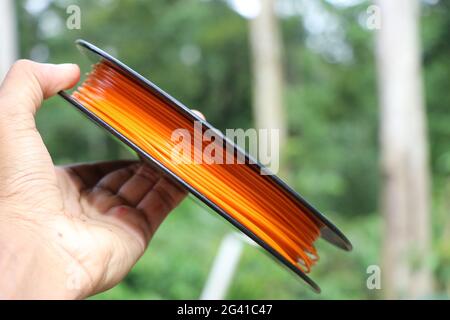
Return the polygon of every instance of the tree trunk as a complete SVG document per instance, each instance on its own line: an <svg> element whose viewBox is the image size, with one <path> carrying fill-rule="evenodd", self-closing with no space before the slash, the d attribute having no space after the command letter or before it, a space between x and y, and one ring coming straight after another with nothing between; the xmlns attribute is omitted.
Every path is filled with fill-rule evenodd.
<svg viewBox="0 0 450 320"><path fill-rule="evenodd" d="M0 82L1 82L12 64L17 58L17 37L16 26L15 9L15 5L13 0L2 0L0 3L0 42L1 46L0 53Z"/></svg>
<svg viewBox="0 0 450 320"><path fill-rule="evenodd" d="M286 127L283 109L283 77L281 55L282 48L277 19L274 8L275 0L260 0L261 9L257 17L250 20L250 38L253 73L253 111L256 127L260 129L279 129L279 145L275 146L274 151L278 152L285 141L286 135ZM267 145L267 139L259 139L259 150L270 150Z"/></svg>
<svg viewBox="0 0 450 320"><path fill-rule="evenodd" d="M384 216L383 266L382 271L385 298L411 298L422 297L430 293L432 283L430 270L427 265L429 256L430 244L429 172L426 121L422 83L419 32L419 3L415 0L377 0L381 15L381 27L377 34L377 61L380 98L380 129L382 184L382 209Z"/></svg>

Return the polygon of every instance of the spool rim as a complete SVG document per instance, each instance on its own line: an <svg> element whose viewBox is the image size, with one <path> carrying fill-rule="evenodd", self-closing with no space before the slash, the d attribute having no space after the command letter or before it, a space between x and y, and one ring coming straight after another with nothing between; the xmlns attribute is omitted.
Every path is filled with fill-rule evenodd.
<svg viewBox="0 0 450 320"><path fill-rule="evenodd" d="M64 91L58 93L66 100L87 116L93 121L108 131L143 157L153 165L155 165L167 175L178 182L201 201L219 214L239 230L245 234L268 252L277 261L304 280L315 292L320 293L320 287L301 270L291 263L274 249L235 219L201 194L192 187L139 147L104 121L103 121ZM152 82L141 75L116 58L112 56L96 46L82 39L78 39L75 43L80 51L92 61L97 62L105 60L125 75L138 81L148 89L155 93L173 105L176 105L184 114L193 119L202 123L202 125L209 129L215 129L212 125L200 117L179 101L161 89ZM348 251L352 250L352 244L344 234L327 218L275 174L264 176L279 187L290 197L300 205L305 213L320 221L323 225L320 231L320 235L324 240L341 249ZM243 154L247 160L252 160L252 165L255 170L261 170L265 167L249 155L239 147L224 137L226 141L232 145L235 151Z"/></svg>

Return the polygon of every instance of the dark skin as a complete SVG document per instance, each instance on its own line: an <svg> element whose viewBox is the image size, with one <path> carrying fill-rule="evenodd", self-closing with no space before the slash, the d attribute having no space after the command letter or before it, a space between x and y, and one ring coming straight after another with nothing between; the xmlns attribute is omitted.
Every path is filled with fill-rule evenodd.
<svg viewBox="0 0 450 320"><path fill-rule="evenodd" d="M121 281L144 252L158 227L168 214L186 195L186 191L154 169L138 161L118 161L55 167L35 125L34 115L45 98L55 95L58 91L73 87L79 79L79 68L74 65L46 65L23 60L13 66L0 88L0 298L84 298L112 287Z"/></svg>

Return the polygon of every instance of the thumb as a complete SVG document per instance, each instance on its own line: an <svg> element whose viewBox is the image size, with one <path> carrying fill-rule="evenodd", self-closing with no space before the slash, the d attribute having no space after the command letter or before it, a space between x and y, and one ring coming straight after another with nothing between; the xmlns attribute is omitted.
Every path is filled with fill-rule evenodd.
<svg viewBox="0 0 450 320"><path fill-rule="evenodd" d="M31 196L35 197L41 196L41 202L45 202L45 197L42 191L57 185L53 162L35 126L34 114L44 99L57 93L58 91L72 87L79 80L79 68L75 65L59 65L41 64L25 60L20 60L13 65L0 88L0 198L7 197L12 194ZM29 190L41 190L38 194Z"/></svg>
<svg viewBox="0 0 450 320"><path fill-rule="evenodd" d="M0 88L0 113L14 115L18 113L35 113L44 99L54 95L59 91L72 87L79 81L80 73L78 66L73 64L61 64L59 65L38 63L27 60L19 60L12 66Z"/></svg>

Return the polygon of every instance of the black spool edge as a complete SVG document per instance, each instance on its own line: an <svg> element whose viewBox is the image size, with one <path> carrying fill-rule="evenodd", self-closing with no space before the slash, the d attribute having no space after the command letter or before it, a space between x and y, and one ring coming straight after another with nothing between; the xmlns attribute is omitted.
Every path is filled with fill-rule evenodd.
<svg viewBox="0 0 450 320"><path fill-rule="evenodd" d="M152 157L119 132L98 117L64 91L62 91L58 94L74 106L91 120L112 134L152 164L161 170L167 175L179 183L200 200L223 217L234 226L258 244L285 266L305 281L315 292L320 293L320 287L310 278L271 247L231 216L205 197L191 186ZM90 58L91 61L98 62L103 59L108 62L120 72L126 76L138 81L148 90L157 95L179 111L194 121L198 121L202 123L204 130L211 129L216 129L210 124L201 118L180 102L161 89L153 83L120 61L94 45L84 40L78 39L76 43L81 52ZM341 249L348 251L352 251L352 245L342 232L321 213L310 204L301 196L278 177L274 174L261 176L271 181L286 191L287 194L299 204L306 213L311 215L324 224L321 230L321 237L330 243ZM247 163L255 170L267 170L267 169L236 145L230 141L224 135L224 143L232 145L235 152L244 155Z"/></svg>

